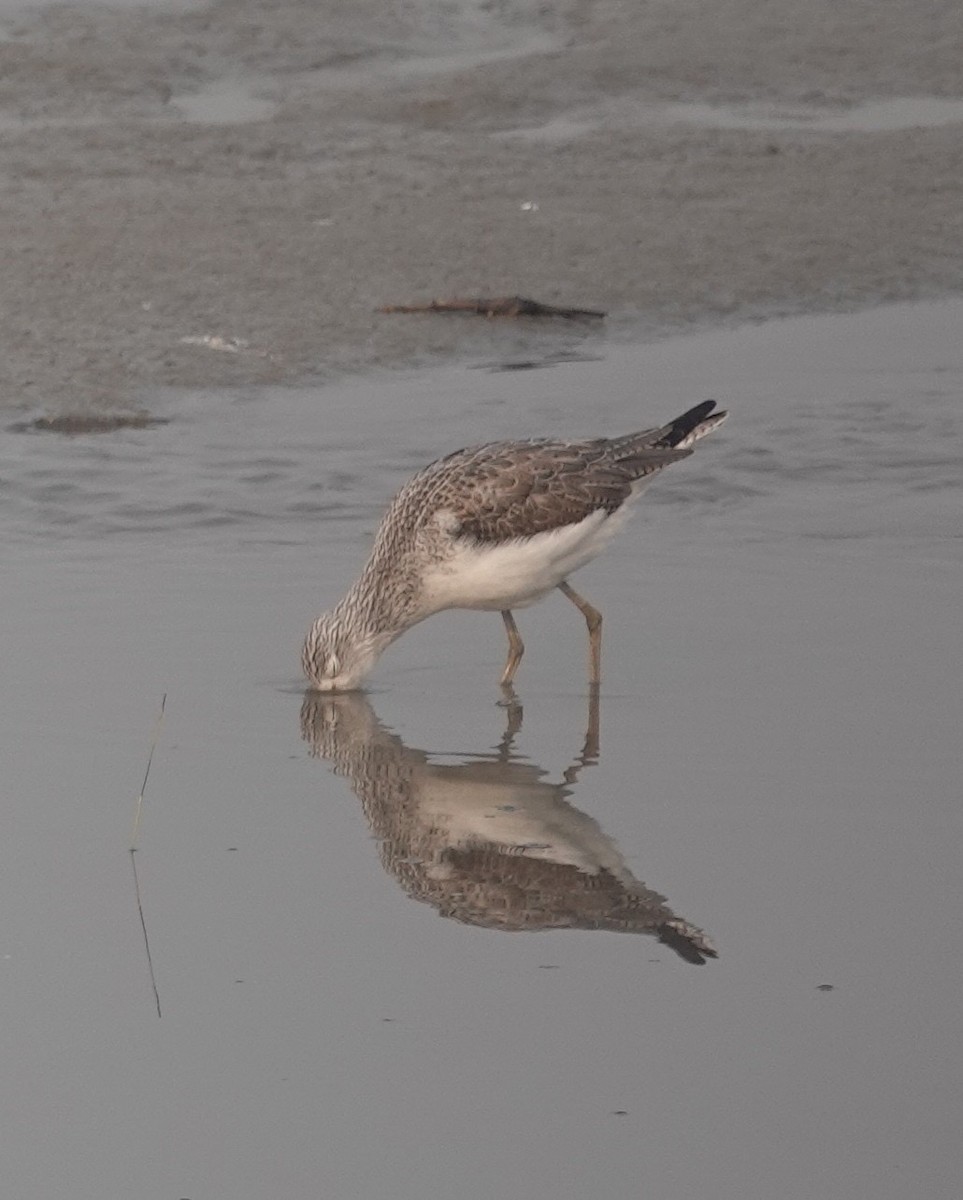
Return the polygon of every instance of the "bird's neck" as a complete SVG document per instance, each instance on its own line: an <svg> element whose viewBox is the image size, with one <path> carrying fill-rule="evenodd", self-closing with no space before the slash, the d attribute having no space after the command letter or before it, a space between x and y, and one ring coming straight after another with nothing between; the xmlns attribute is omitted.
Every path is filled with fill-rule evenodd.
<svg viewBox="0 0 963 1200"><path fill-rule="evenodd" d="M403 571L387 570L377 546L361 574L334 610L354 642L374 642L381 651L420 619L415 600L415 587Z"/></svg>

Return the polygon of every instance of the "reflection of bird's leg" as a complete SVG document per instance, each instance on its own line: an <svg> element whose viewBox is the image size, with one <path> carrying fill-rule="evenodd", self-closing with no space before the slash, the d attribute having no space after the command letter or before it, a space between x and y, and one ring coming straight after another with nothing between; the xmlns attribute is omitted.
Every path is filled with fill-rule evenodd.
<svg viewBox="0 0 963 1200"><path fill-rule="evenodd" d="M598 684L594 684L590 686L589 701L589 708L586 735L582 757L585 765L594 764L598 760L600 753L600 689Z"/></svg>
<svg viewBox="0 0 963 1200"><path fill-rule="evenodd" d="M498 745L498 751L499 761L506 762L510 759L516 734L521 730L523 717L523 707L511 685L503 684L502 689L503 698L499 704L507 709L507 716L505 732Z"/></svg>
<svg viewBox="0 0 963 1200"><path fill-rule="evenodd" d="M565 772L563 777L567 783L573 784L584 767L589 767L597 763L600 755L600 690L597 684L590 685L589 704L586 733L582 751L579 757Z"/></svg>
<svg viewBox="0 0 963 1200"><path fill-rule="evenodd" d="M601 653L602 615L570 586L566 580L558 585L558 589L579 608L585 618L589 636L589 683L597 687L601 678Z"/></svg>
<svg viewBox="0 0 963 1200"><path fill-rule="evenodd" d="M505 667L500 681L503 686L510 686L518 666L524 653L524 644L518 631L513 615L510 610L506 609L501 611L501 613L508 638L509 649Z"/></svg>

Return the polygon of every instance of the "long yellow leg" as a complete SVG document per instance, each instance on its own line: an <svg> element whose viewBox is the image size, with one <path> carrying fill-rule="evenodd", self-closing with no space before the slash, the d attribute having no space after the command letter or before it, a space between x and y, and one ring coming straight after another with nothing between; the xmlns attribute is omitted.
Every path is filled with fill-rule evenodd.
<svg viewBox="0 0 963 1200"><path fill-rule="evenodd" d="M557 586L563 594L579 608L585 618L589 635L589 681L591 685L596 686L600 684L601 672L601 639L602 615L565 581L564 581Z"/></svg>
<svg viewBox="0 0 963 1200"><path fill-rule="evenodd" d="M519 633L513 616L510 610L502 610L501 613L508 638L509 650L504 670L500 680L501 684L506 686L512 683L515 673L524 653L524 644Z"/></svg>

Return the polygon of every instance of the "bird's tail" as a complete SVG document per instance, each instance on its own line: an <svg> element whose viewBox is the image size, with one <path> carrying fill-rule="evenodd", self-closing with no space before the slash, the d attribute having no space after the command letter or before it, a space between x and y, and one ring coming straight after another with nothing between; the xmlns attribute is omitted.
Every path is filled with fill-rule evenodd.
<svg viewBox="0 0 963 1200"><path fill-rule="evenodd" d="M713 412L716 401L708 400L694 407L664 426L635 433L610 441L607 448L610 458L635 479L642 479L652 475L666 466L691 455L693 445L719 426L728 415L726 411Z"/></svg>
<svg viewBox="0 0 963 1200"><path fill-rule="evenodd" d="M688 448L719 426L729 414L724 410L713 412L716 402L712 400L707 400L692 408L675 419L657 432L654 445L658 447L681 449Z"/></svg>

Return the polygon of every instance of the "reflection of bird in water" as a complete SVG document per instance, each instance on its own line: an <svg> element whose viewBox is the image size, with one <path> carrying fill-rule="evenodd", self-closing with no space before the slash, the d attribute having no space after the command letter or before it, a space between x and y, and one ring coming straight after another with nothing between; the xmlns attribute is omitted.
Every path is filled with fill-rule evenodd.
<svg viewBox="0 0 963 1200"><path fill-rule="evenodd" d="M316 620L303 644L302 663L309 681L322 691L353 690L386 648L406 630L438 611L455 608L501 611L508 638L508 655L501 682L510 685L525 649L511 610L534 603L557 588L582 611L589 632L589 681L599 684L602 615L569 586L568 577L599 554L623 522L632 502L657 472L692 453L692 446L723 422L726 412L713 412L715 401L706 401L661 427L619 437L577 441L550 439L490 443L458 451L424 468L403 487L383 517L370 558L357 581L336 607Z"/></svg>
<svg viewBox="0 0 963 1200"><path fill-rule="evenodd" d="M315 755L326 759L350 782L380 843L383 864L411 897L436 906L440 914L469 924L508 931L568 928L654 934L688 962L701 963L717 954L703 931L672 913L665 898L634 878L614 841L605 834L595 820L572 805L567 799L581 769L597 760L597 696L583 753L565 774L565 783L548 783L545 770L511 755L512 740L520 725L520 706L509 710L509 727L497 752L455 764L433 763L426 752L410 748L379 723L368 701L360 692L334 696L307 692L301 710L302 735Z"/></svg>

